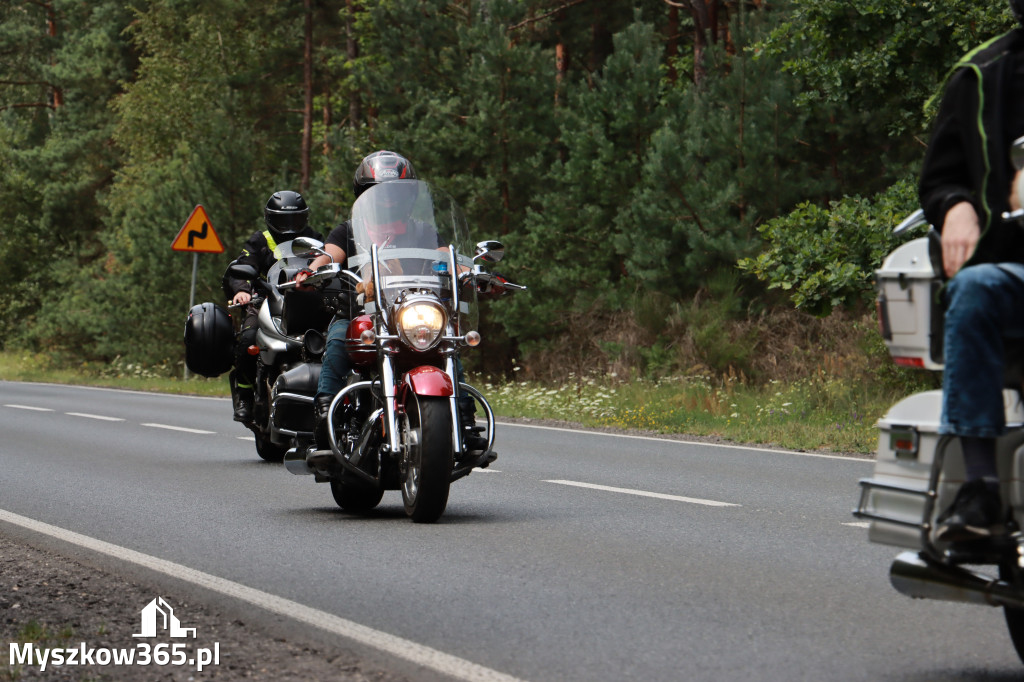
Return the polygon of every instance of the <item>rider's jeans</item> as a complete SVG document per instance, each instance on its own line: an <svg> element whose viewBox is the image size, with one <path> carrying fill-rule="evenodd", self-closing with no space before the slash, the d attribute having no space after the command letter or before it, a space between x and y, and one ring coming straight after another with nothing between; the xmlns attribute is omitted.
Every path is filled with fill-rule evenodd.
<svg viewBox="0 0 1024 682"><path fill-rule="evenodd" d="M998 437L1005 432L1003 389L1006 341L1024 339L1024 264L1014 263L972 265L959 271L948 284L944 339L945 370L943 381L943 406L940 433L971 437L988 438Z"/></svg>
<svg viewBox="0 0 1024 682"><path fill-rule="evenodd" d="M351 361L346 350L346 339L349 320L345 319L335 319L329 326L325 350L317 390L317 397L324 395L335 395L344 387L351 369Z"/></svg>

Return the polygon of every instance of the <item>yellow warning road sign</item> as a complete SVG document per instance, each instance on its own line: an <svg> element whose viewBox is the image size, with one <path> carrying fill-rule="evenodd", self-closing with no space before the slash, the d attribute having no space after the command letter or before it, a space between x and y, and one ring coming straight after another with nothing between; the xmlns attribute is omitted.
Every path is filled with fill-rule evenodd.
<svg viewBox="0 0 1024 682"><path fill-rule="evenodd" d="M201 205L197 205L190 215L172 243L172 249L178 251L213 253L221 253L225 250L223 245L213 228L212 224L204 209Z"/></svg>

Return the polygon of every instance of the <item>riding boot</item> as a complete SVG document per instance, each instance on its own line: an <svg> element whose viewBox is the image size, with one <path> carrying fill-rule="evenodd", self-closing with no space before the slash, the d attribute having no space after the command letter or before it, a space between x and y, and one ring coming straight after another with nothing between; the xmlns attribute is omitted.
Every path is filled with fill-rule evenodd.
<svg viewBox="0 0 1024 682"><path fill-rule="evenodd" d="M330 444L328 432L329 425L328 412L334 396L330 395L321 395L316 397L315 402L315 420L314 433L316 444L318 450L326 450L330 449Z"/></svg>
<svg viewBox="0 0 1024 682"><path fill-rule="evenodd" d="M485 427L477 426L476 421L476 407L475 402L470 398L463 397L459 399L460 422L462 426L462 435L463 443L467 452L483 452L487 446L487 439L481 435Z"/></svg>
<svg viewBox="0 0 1024 682"><path fill-rule="evenodd" d="M234 421L245 423L252 420L253 411L254 389L250 386L232 383L232 388L233 408L234 412L233 417Z"/></svg>

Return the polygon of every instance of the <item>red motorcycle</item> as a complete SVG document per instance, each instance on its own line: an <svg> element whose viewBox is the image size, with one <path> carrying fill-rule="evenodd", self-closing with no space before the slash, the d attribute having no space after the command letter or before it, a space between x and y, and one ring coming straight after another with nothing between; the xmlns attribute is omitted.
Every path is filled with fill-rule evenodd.
<svg viewBox="0 0 1024 682"><path fill-rule="evenodd" d="M363 312L348 325L348 351L355 368L344 388L335 396L328 412L330 450L317 450L312 446L294 448L285 455L285 465L294 473L313 474L318 481L329 481L336 504L349 511L365 511L377 506L386 490L401 490L406 514L415 522L435 522L446 508L451 483L494 461L494 413L482 393L461 379L460 353L481 343L477 330L477 293L500 295L525 288L483 270L481 263L496 263L505 255L500 241L486 241L469 248L467 224L460 208L449 195L421 181L397 180L376 185L361 195L353 206L351 220L356 250L348 259L348 270L335 262L322 267L304 282L318 287L340 278L359 285L357 301ZM474 413L478 404L486 420L481 435L487 446L473 451L465 441L467 415ZM388 236L382 237L381 227L388 227Z"/></svg>

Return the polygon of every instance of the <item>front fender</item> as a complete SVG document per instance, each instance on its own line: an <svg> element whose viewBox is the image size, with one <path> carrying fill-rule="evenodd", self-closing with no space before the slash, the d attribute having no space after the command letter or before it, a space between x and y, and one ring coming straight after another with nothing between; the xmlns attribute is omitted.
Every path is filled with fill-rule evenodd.
<svg viewBox="0 0 1024 682"><path fill-rule="evenodd" d="M423 396L450 397L454 395L454 386L452 380L447 373L436 367L427 365L415 368L406 373L403 379L403 394L410 392Z"/></svg>

